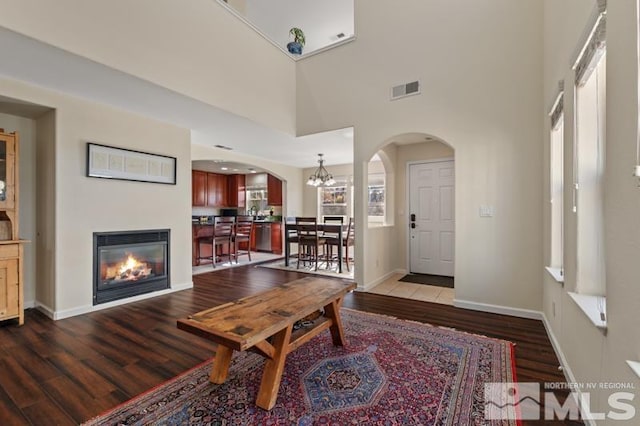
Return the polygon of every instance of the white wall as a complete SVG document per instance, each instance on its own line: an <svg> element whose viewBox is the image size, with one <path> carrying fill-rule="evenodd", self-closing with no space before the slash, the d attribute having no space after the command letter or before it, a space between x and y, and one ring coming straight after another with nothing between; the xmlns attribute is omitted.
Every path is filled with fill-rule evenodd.
<svg viewBox="0 0 640 426"><path fill-rule="evenodd" d="M41 303L55 317L62 317L92 310L92 232L169 228L171 232L171 288L191 286L191 184L190 131L99 105L79 100L3 78L0 82L0 94L13 98L55 108L55 231L55 298L52 305ZM177 157L177 185L169 185L91 178L86 177L86 145L89 141L125 148ZM38 211L39 215L52 214L46 211Z"/></svg>
<svg viewBox="0 0 640 426"><path fill-rule="evenodd" d="M448 142L456 151L456 297L462 300L538 310L542 303L540 267L542 260L541 174L542 160L542 132L540 121L542 106L542 3L537 0L494 0L479 2L456 0L406 0L401 8L392 0L375 1L355 0L357 38L354 42L297 62L298 135L355 125L354 175L357 194L356 217L361 218L356 232L363 236L365 194L363 190L365 164L378 149L395 135L413 132L432 135ZM422 95L389 102L390 86L417 79L422 82ZM370 254L364 259L364 245L356 247L357 273L372 270ZM479 218L479 205L494 205L496 213L493 218ZM356 275L356 282L366 285L377 277ZM386 243L397 249L401 243L398 238L392 238ZM363 244L370 244L366 234Z"/></svg>
<svg viewBox="0 0 640 426"><path fill-rule="evenodd" d="M36 151L36 201L38 209L36 216L36 239L31 243L35 245L36 253L36 290L35 294L36 304L44 308L49 312L54 312L56 292L55 283L57 254L56 249L56 155L56 114L54 109L37 118Z"/></svg>
<svg viewBox="0 0 640 426"><path fill-rule="evenodd" d="M36 235L36 214L37 210L36 195L36 170L35 166L36 146L36 122L29 118L0 113L0 128L4 128L6 133L19 132L19 138L19 182L19 237L32 242L24 245L24 253L23 266L24 276L23 285L25 306L32 306L35 299L36 263L36 252L34 243Z"/></svg>
<svg viewBox="0 0 640 426"><path fill-rule="evenodd" d="M576 255L577 219L571 211L572 191L574 109L572 103L574 93L573 76L570 65L593 10L595 2L579 0L561 1L546 0L544 4L544 100L547 111L556 94L558 80L564 79L565 94L564 98L565 186L564 221L565 227L564 250L565 282L563 287L544 272L544 313L576 382L623 382L635 385L635 423L640 412L637 391L640 387L640 381L626 365L625 360L640 360L640 289L638 285L640 248L640 229L637 225L640 208L638 182L631 172L635 162L635 148L638 107L637 102L638 70L636 53L636 1L609 1L607 8L607 109L604 199L606 268L607 326L606 334L596 329L568 295L576 287ZM606 401L612 390L596 389L591 394L592 411L607 412L610 408ZM548 201L549 139L549 118L544 116L545 147L544 156L544 198ZM544 262L548 264L550 249L550 216L548 203L544 203ZM600 424L620 424L609 419Z"/></svg>
<svg viewBox="0 0 640 426"><path fill-rule="evenodd" d="M181 0L178 8L174 0L117 0L105 2L77 0L62 0L51 2L36 0L11 1L0 0L0 26L125 72L258 122L291 134L295 133L295 62L284 53L253 31L248 30L245 24L214 0Z"/></svg>

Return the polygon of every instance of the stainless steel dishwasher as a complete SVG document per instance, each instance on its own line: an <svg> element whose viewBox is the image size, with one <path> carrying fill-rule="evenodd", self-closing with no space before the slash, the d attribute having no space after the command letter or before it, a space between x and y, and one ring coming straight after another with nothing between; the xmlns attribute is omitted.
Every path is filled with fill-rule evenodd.
<svg viewBox="0 0 640 426"><path fill-rule="evenodd" d="M256 239L256 250L261 251L266 251L271 252L271 223L255 223Z"/></svg>

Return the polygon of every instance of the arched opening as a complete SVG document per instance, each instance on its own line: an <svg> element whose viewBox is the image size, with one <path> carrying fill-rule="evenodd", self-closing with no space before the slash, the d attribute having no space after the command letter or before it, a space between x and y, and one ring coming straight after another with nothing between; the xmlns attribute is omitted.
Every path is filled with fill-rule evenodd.
<svg viewBox="0 0 640 426"><path fill-rule="evenodd" d="M266 261L279 258L284 250L282 244L284 197L286 183L264 168L234 161L215 159L213 160L192 160L192 266L194 274L211 271L213 267L219 268ZM228 240L222 239L222 243L213 238L216 234L216 223L222 221L221 217L233 223ZM240 227L240 222L251 221L241 236L236 232Z"/></svg>
<svg viewBox="0 0 640 426"><path fill-rule="evenodd" d="M386 139L369 161L366 172L368 177L367 218L373 209L384 210L383 220L378 224L369 220L364 255L367 269L375 271L383 277L389 277L381 282L370 276L364 277L366 281L375 283L368 291L420 300L452 304L454 296L455 256L455 152L451 146L439 138L423 133L405 133ZM384 204L381 200L379 193L384 193ZM375 187L375 182L384 184ZM392 251L384 246L394 247ZM384 177L376 179L376 175Z"/></svg>

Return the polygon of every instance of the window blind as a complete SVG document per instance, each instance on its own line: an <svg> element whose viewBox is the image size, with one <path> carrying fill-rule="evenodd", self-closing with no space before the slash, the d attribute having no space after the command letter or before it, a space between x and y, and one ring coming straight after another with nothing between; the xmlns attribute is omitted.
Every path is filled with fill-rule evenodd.
<svg viewBox="0 0 640 426"><path fill-rule="evenodd" d="M576 86L582 86L590 76L602 55L604 54L606 46L606 8L607 0L598 0L595 16L595 21L588 29L586 39L582 45L572 67L575 72L575 82Z"/></svg>
<svg viewBox="0 0 640 426"><path fill-rule="evenodd" d="M563 108L564 84L564 80L560 80L558 84L558 93L555 98L549 113L549 116L551 120L551 128L556 129L559 122L563 114Z"/></svg>

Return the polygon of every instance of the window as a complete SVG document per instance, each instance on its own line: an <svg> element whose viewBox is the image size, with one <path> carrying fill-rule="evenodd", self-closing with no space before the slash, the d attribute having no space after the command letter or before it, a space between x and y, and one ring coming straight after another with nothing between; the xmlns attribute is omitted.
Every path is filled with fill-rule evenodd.
<svg viewBox="0 0 640 426"><path fill-rule="evenodd" d="M585 33L587 37L580 49L573 68L575 72L573 164L573 210L576 214L577 229L576 270L575 292L567 293L596 327L603 329L607 328L606 305L606 289L603 202L603 184L605 161L606 95L606 0L597 0L593 23Z"/></svg>
<svg viewBox="0 0 640 426"><path fill-rule="evenodd" d="M351 197L348 190L349 185L349 181L348 177L334 177L336 183L334 186L318 188L319 200L319 219L322 223L324 220L324 216L342 216L344 219L344 223L348 223L348 219L351 213Z"/></svg>
<svg viewBox="0 0 640 426"><path fill-rule="evenodd" d="M576 136L577 140L575 158L577 162L577 195L576 199L577 215L577 276L576 291L580 293L605 296L605 264L604 241L603 200L603 182L605 158L605 144L606 56L603 52L600 57L595 57L592 71L576 81Z"/></svg>
<svg viewBox="0 0 640 426"><path fill-rule="evenodd" d="M385 212L385 178L383 173L376 173L374 174L369 174L368 179L368 218L369 222L384 222Z"/></svg>
<svg viewBox="0 0 640 426"><path fill-rule="evenodd" d="M549 265L550 271L557 281L563 282L563 251L564 229L563 219L564 211L564 182L563 178L564 148L564 126L563 103L563 86L561 83L561 90L558 96L550 114L551 118L550 151L550 207L551 213L550 258Z"/></svg>

